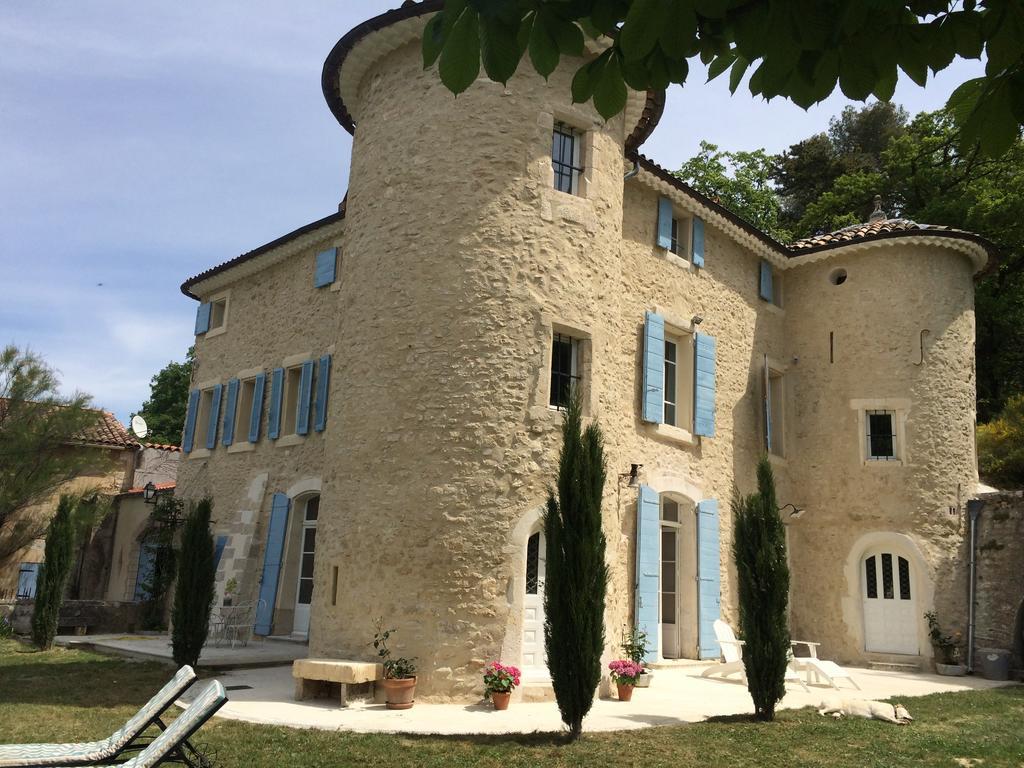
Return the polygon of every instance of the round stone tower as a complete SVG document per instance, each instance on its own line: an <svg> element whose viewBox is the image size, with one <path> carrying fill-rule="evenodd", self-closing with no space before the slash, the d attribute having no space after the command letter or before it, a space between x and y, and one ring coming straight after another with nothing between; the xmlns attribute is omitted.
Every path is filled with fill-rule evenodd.
<svg viewBox="0 0 1024 768"><path fill-rule="evenodd" d="M790 499L808 511L790 522L794 637L812 632L844 661L919 659L932 656L923 614L932 603L949 624L960 622L966 613L965 569L956 564L964 554L965 503L977 484L974 444L975 400L973 275L986 258L980 246L901 219L867 223L879 233L850 247L800 253L785 278L789 396L787 420L796 436L786 454Z"/></svg>
<svg viewBox="0 0 1024 768"><path fill-rule="evenodd" d="M519 634L511 606L514 580L522 577L522 551L513 535L542 504L559 441L558 423L546 399L552 316L571 314L574 306L600 321L600 298L620 242L624 144L640 118L646 95L632 95L626 115L604 122L589 105L571 105L569 82L580 60L569 60L545 82L525 64L505 87L481 78L457 98L443 87L435 70L423 70L419 40L434 3L408 6L363 24L341 39L324 66L324 91L334 114L354 135L340 280L340 300L327 441L309 655L365 655L376 617L398 630L391 643L396 655L416 657L420 671L418 695L463 697L479 690L481 669ZM580 172L571 193L553 189L552 138L556 122L576 136Z"/></svg>

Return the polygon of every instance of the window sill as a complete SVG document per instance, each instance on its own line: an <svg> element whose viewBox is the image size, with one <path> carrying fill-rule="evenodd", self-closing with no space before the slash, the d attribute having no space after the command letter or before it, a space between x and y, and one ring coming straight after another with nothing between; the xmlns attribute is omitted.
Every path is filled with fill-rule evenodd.
<svg viewBox="0 0 1024 768"><path fill-rule="evenodd" d="M290 447L302 444L307 439L308 435L291 434L289 435L285 435L274 441L275 447Z"/></svg>
<svg viewBox="0 0 1024 768"><path fill-rule="evenodd" d="M658 246L656 250L656 254L671 264L688 271L693 269L693 264L687 257L677 254L666 248Z"/></svg>
<svg viewBox="0 0 1024 768"><path fill-rule="evenodd" d="M208 330L203 336L207 339L215 337L224 334L226 331L226 325L222 325L216 328Z"/></svg>
<svg viewBox="0 0 1024 768"><path fill-rule="evenodd" d="M767 454L770 462L773 466L786 467L788 466L788 461L786 457L781 455L775 454L770 452Z"/></svg>
<svg viewBox="0 0 1024 768"><path fill-rule="evenodd" d="M186 455L189 459L207 458L212 455L212 450L205 448L195 448Z"/></svg>
<svg viewBox="0 0 1024 768"><path fill-rule="evenodd" d="M903 459L868 458L862 461L863 466L897 466L901 467L905 465Z"/></svg>
<svg viewBox="0 0 1024 768"><path fill-rule="evenodd" d="M341 290L341 280L336 280L330 285L329 290L332 292L337 292Z"/></svg>
<svg viewBox="0 0 1024 768"><path fill-rule="evenodd" d="M255 450L257 444L246 441L244 442L236 442L227 447L227 453L237 453L250 452Z"/></svg>
<svg viewBox="0 0 1024 768"><path fill-rule="evenodd" d="M698 438L688 431L682 428L665 424L647 424L648 430L655 436L676 443L689 446L696 446L698 443Z"/></svg>
<svg viewBox="0 0 1024 768"><path fill-rule="evenodd" d="M785 313L785 309L771 302L766 301L762 299L762 303L768 311L775 314L784 315Z"/></svg>

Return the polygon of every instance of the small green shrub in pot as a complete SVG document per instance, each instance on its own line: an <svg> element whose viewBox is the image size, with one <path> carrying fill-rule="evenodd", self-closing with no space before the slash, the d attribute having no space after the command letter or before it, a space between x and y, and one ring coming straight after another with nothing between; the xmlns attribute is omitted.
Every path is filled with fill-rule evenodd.
<svg viewBox="0 0 1024 768"><path fill-rule="evenodd" d="M384 629L383 617L376 619L374 636L372 644L383 667L384 678L380 683L387 695L387 709L407 709L413 707L416 681L416 670L415 659L403 657L392 657L392 652L388 645L389 638L398 630L394 628Z"/></svg>

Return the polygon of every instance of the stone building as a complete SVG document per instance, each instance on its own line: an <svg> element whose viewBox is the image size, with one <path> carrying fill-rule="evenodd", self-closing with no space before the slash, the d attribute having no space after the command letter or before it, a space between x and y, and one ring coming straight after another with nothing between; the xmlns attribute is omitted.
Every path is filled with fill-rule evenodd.
<svg viewBox="0 0 1024 768"><path fill-rule="evenodd" d="M481 666L496 658L524 667L528 687L544 688L542 507L555 474L564 399L574 387L605 433L609 477L603 506L611 577L606 619L608 656L617 655L621 627L636 623L650 633L653 659L717 658L712 621L737 618L729 501L733 485L751 491L757 459L767 451L774 465L790 534L793 636L821 641L823 655L845 662L892 661L921 665L932 657L922 614L932 608L954 626L967 618L963 505L976 488L973 276L987 264L989 244L973 234L875 215L869 223L785 246L681 182L638 151L662 115L663 93L630 93L625 113L604 122L589 105L571 104L569 82L580 61L568 60L546 81L524 65L505 87L482 78L456 99L421 62L420 36L438 1L388 11L342 36L323 66L323 89L330 110L353 138L349 189L339 211L189 279L181 290L198 300L196 362L177 490L187 498L212 497L219 535L228 536L218 572L219 590L232 578L256 608L257 633L308 638L311 656L366 657L374 616L398 628L397 651L418 658L421 696L465 699L479 695Z"/></svg>

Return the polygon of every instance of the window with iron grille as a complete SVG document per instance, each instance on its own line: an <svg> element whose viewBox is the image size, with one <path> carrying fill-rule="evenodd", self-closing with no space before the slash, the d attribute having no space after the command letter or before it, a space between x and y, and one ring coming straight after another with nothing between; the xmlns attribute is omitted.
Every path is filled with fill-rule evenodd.
<svg viewBox="0 0 1024 768"><path fill-rule="evenodd" d="M580 340L560 333L555 333L553 337L551 363L550 395L549 402L550 406L560 409L566 409L581 378L579 371L579 360Z"/></svg>
<svg viewBox="0 0 1024 768"><path fill-rule="evenodd" d="M553 130L552 141L552 164L554 176L554 188L560 191L575 195L579 195L579 182L583 169L581 161L581 147L582 137L580 133L561 123L556 123Z"/></svg>
<svg viewBox="0 0 1024 768"><path fill-rule="evenodd" d="M866 412L867 439L867 455L870 460L896 460L895 414L891 411L871 410Z"/></svg>

